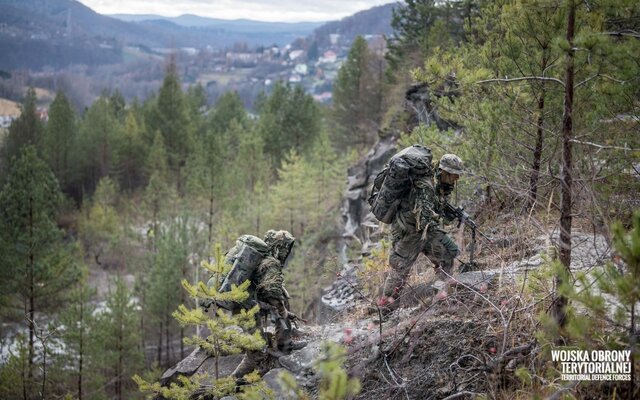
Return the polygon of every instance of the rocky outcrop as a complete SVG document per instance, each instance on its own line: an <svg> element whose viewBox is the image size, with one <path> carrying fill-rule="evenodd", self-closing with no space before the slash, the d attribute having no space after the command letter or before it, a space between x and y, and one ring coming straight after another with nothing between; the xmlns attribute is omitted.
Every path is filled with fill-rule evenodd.
<svg viewBox="0 0 640 400"><path fill-rule="evenodd" d="M348 186L344 196L342 211L344 225L343 232L343 241L341 253L341 259L344 264L350 261L349 254L354 253L358 254L367 249L370 244L372 232L378 227L378 222L370 212L367 200L372 183L375 177L397 150L396 138L390 137L379 141L363 160L349 169Z"/></svg>
<svg viewBox="0 0 640 400"><path fill-rule="evenodd" d="M169 386L172 382L176 382L178 376L191 376L197 373L209 372L210 373L214 371L215 358L201 348L196 348L189 355L174 366L165 371L160 379L161 386ZM222 357L218 360L219 376L229 376L241 360L243 356L226 356Z"/></svg>

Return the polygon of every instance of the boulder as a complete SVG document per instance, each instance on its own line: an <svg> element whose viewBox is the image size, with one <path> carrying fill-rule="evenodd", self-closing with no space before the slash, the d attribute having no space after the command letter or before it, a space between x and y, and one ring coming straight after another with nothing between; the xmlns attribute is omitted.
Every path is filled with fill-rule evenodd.
<svg viewBox="0 0 640 400"><path fill-rule="evenodd" d="M293 391L286 389L282 383L279 378L282 373L289 372L284 368L276 368L271 370L262 377L267 386L273 391L275 396L275 400L285 400L295 398L295 394Z"/></svg>
<svg viewBox="0 0 640 400"><path fill-rule="evenodd" d="M167 386L176 381L178 376L191 376L196 373L207 373L210 377L215 377L215 363L216 359L208 353L203 348L196 348L185 358L172 367L165 371L160 379L161 386ZM242 355L236 355L232 356L221 356L218 361L219 376L221 377L230 375L242 359Z"/></svg>
<svg viewBox="0 0 640 400"><path fill-rule="evenodd" d="M317 359L321 352L321 341L316 341L308 344L305 348L292 352L291 354L280 357L278 361L282 366L295 375L300 375L309 372L315 359Z"/></svg>
<svg viewBox="0 0 640 400"><path fill-rule="evenodd" d="M174 366L165 371L160 379L161 386L167 386L172 382L174 382L179 375L190 376L194 374L202 365L206 359L212 357L203 348L196 348L189 355Z"/></svg>

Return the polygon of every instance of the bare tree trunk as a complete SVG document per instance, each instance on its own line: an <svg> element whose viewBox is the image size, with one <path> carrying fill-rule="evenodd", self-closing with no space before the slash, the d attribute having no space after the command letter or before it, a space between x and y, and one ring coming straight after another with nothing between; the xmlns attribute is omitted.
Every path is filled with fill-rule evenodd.
<svg viewBox="0 0 640 400"><path fill-rule="evenodd" d="M167 362L167 364L171 362L171 360L173 353L170 349L170 337L168 316L165 320L165 325L164 323L165 329L165 358Z"/></svg>
<svg viewBox="0 0 640 400"><path fill-rule="evenodd" d="M572 247L571 243L572 221L572 136L572 119L574 88L574 52L573 45L576 9L576 5L573 0L568 0L567 27L567 33L566 38L569 44L566 57L564 109L562 131L563 153L563 161L561 177L561 190L560 241L559 258L561 262L569 272ZM553 315L560 328L566 324L566 317L565 308L569 300L561 294L556 299L553 309ZM556 275L556 290L564 283L561 275Z"/></svg>
<svg viewBox="0 0 640 400"><path fill-rule="evenodd" d="M83 289L82 296L80 302L80 326L79 349L79 359L78 382L78 400L82 400L83 361L84 351L83 353L84 348L83 344L84 332L85 327L84 325L85 321L83 311L84 313L84 289Z"/></svg>
<svg viewBox="0 0 640 400"><path fill-rule="evenodd" d="M43 345L43 363L42 372L43 374L42 378L41 399L44 400L46 397L45 390L46 392L46 370L47 364L46 353L47 355L46 339L44 339L44 335L43 331L41 329L41 336L42 334L41 341Z"/></svg>
<svg viewBox="0 0 640 400"><path fill-rule="evenodd" d="M157 356L158 365L162 367L162 339L163 325L161 321L160 324L158 332Z"/></svg>
<svg viewBox="0 0 640 400"><path fill-rule="evenodd" d="M21 366L22 390L23 392L23 400L28 400L27 387L28 384L26 375L24 359L23 361L22 359L20 364Z"/></svg>
<svg viewBox="0 0 640 400"><path fill-rule="evenodd" d="M544 82L540 82L542 86L538 101L538 111L537 128L536 143L533 155L532 169L531 174L528 201L528 208L534 207L537 200L537 195L542 153L544 140L544 114L546 90L545 91ZM543 58L543 64L545 63Z"/></svg>
<svg viewBox="0 0 640 400"><path fill-rule="evenodd" d="M181 359L183 359L185 358L184 351L184 329L185 328L181 327L180 332L180 351Z"/></svg>
<svg viewBox="0 0 640 400"><path fill-rule="evenodd" d="M123 368L123 354L124 350L123 345L124 338L123 337L124 333L122 324L120 324L120 328L118 332L118 344L117 348L118 354L118 359L116 373L116 396L118 400L122 400L122 377L124 373Z"/></svg>
<svg viewBox="0 0 640 400"><path fill-rule="evenodd" d="M142 350L145 354L145 360L146 358L146 351L145 330L145 325L144 312L140 312L140 322L141 342L141 348ZM145 290L143 287L141 290L141 301L140 303L144 306L146 303L146 297Z"/></svg>
<svg viewBox="0 0 640 400"><path fill-rule="evenodd" d="M34 299L35 295L34 268L35 262L35 256L33 252L35 247L34 240L34 224L33 220L34 216L33 204L33 200L30 196L29 201L29 240L30 246L29 253L29 257L27 269L28 288L28 311L27 309L29 337L28 348L28 364L27 379L29 388L31 388L31 383L33 378L34 348L35 323L34 319L35 315L35 303Z"/></svg>

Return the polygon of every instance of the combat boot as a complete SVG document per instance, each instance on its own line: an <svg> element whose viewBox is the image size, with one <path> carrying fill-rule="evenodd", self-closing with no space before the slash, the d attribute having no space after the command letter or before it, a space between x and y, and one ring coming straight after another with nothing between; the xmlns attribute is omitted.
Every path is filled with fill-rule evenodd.
<svg viewBox="0 0 640 400"><path fill-rule="evenodd" d="M306 341L296 341L290 340L283 343L278 343L278 350L283 352L285 353L289 353L292 351L299 350L307 346L308 342Z"/></svg>
<svg viewBox="0 0 640 400"><path fill-rule="evenodd" d="M276 333L275 335L277 350L281 352L286 354L292 352L290 351L299 350L305 347L308 343L305 341L294 341L292 338L292 329L276 329Z"/></svg>

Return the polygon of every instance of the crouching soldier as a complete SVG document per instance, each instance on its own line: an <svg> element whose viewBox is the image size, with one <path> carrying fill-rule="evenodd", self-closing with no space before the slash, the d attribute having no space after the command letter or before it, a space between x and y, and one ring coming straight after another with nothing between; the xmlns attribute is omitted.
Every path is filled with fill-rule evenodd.
<svg viewBox="0 0 640 400"><path fill-rule="evenodd" d="M288 352L299 349L305 346L306 342L293 342L292 337L293 330L291 323L298 318L288 310L288 294L284 286L284 276L283 269L295 242L295 238L288 232L283 230L279 231L269 230L265 236L264 241L269 253L260 261L251 278L252 285L255 290L256 299L261 307L261 313L258 314L257 329L262 329L262 316L266 315L270 316L275 325L275 344L279 352ZM248 351L244 356L241 362L232 374L236 378L240 378L258 368L268 355L265 351Z"/></svg>

